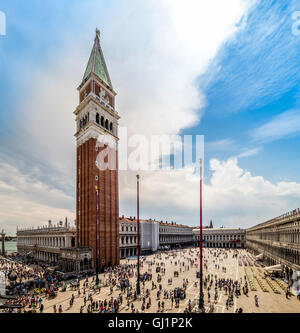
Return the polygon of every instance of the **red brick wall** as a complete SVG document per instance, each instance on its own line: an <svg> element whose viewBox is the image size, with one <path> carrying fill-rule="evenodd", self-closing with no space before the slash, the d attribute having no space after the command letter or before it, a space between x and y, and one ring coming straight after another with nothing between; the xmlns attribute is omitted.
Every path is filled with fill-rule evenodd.
<svg viewBox="0 0 300 333"><path fill-rule="evenodd" d="M114 108L115 103L114 102L114 97L109 94L108 93L109 100L109 104ZM98 97L99 96L100 90L100 84L99 86L96 82L95 84L95 93Z"/></svg>
<svg viewBox="0 0 300 333"><path fill-rule="evenodd" d="M84 95L86 90L87 94L87 96L89 95L92 90L92 83L90 82L86 87L85 89L81 91L80 96L80 103L85 99Z"/></svg>
<svg viewBox="0 0 300 333"><path fill-rule="evenodd" d="M94 81L90 81L88 85L87 85L85 89L80 92L80 99L79 101L80 103L85 99L84 96L86 90L87 96L93 91L98 97L99 95L100 89L100 85L98 84ZM113 95L108 94L109 99L109 103L114 109L115 105L115 99Z"/></svg>
<svg viewBox="0 0 300 333"><path fill-rule="evenodd" d="M99 223L98 228L98 234L99 238L98 242L99 256L99 268L109 264L114 265L119 264L120 257L119 250L119 205L118 182L118 166L116 170L110 170L100 171L95 164L98 155L101 149L95 150L96 143L96 139L90 139L86 142L77 148L77 193L76 200L77 214L76 218L77 224L77 246L89 246L93 248L94 264L96 264L96 194L95 187L97 184L99 190L98 199L98 203L99 207L98 214ZM109 154L117 153L110 150ZM94 178L98 175L98 181ZM105 264L101 263L104 258Z"/></svg>

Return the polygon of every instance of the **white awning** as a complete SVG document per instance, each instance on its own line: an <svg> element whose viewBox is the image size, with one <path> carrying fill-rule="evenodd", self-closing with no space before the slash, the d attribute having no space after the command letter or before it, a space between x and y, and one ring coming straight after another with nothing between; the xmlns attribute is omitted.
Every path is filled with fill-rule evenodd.
<svg viewBox="0 0 300 333"><path fill-rule="evenodd" d="M282 270L282 268L280 264L272 266L270 266L265 268L266 271L271 272L281 272Z"/></svg>

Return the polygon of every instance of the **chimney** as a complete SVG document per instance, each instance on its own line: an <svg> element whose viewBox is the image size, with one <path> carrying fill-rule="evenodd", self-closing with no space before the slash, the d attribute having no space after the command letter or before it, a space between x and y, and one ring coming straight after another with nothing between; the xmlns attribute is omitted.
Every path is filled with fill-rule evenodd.
<svg viewBox="0 0 300 333"><path fill-rule="evenodd" d="M48 227L51 228L52 224L51 220L49 220L48 223Z"/></svg>

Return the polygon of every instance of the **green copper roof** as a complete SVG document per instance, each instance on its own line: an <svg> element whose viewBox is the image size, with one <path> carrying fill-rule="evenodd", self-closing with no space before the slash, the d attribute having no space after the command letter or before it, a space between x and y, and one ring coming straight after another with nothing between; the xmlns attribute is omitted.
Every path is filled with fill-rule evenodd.
<svg viewBox="0 0 300 333"><path fill-rule="evenodd" d="M96 32L96 36L94 44L89 60L83 79L83 81L88 77L91 72L92 72L98 76L105 83L112 88L112 84L109 75L106 65L102 50L100 45L99 34L100 34L98 30Z"/></svg>

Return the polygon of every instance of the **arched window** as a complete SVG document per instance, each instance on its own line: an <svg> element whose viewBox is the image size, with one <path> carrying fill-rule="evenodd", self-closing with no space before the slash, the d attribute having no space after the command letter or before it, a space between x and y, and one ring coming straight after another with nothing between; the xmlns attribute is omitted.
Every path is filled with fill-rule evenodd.
<svg viewBox="0 0 300 333"><path fill-rule="evenodd" d="M101 126L105 127L104 126L104 117L102 115L101 120Z"/></svg>
<svg viewBox="0 0 300 333"><path fill-rule="evenodd" d="M113 125L111 121L110 126L110 131L113 132Z"/></svg>
<svg viewBox="0 0 300 333"><path fill-rule="evenodd" d="M109 121L107 119L105 123L105 127L108 131L109 127Z"/></svg>
<svg viewBox="0 0 300 333"><path fill-rule="evenodd" d="M98 112L96 115L96 123L99 124L100 124L100 117Z"/></svg>

